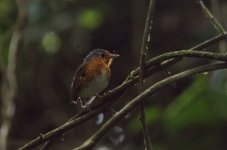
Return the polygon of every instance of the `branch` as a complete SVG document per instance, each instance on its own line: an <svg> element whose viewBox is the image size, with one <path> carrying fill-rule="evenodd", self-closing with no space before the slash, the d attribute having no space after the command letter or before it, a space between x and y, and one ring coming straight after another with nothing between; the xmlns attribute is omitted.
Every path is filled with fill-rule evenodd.
<svg viewBox="0 0 227 150"><path fill-rule="evenodd" d="M152 86L147 89L139 95L132 100L130 101L112 117L96 132L87 140L79 147L74 149L75 150L85 150L92 149L109 129L118 121L123 118L126 114L133 110L135 107L139 105L141 101L145 100L147 97L151 96L163 88L187 77L197 74L214 70L220 69L227 68L227 63L221 63L217 64L212 64L201 66L191 69L187 70L169 77L158 82Z"/></svg>
<svg viewBox="0 0 227 150"><path fill-rule="evenodd" d="M224 34L226 32L222 25L221 26L221 22L220 24L219 22L212 14L209 10L204 4L202 0L199 0L199 5L200 3L201 8L206 16L210 21L217 31L221 33L222 34Z"/></svg>
<svg viewBox="0 0 227 150"><path fill-rule="evenodd" d="M211 46L216 43L225 39L226 39L227 35L227 32L226 32L222 34L220 34L218 35L199 44L195 46L188 50L202 50L210 46ZM178 62L182 60L182 58L174 58L174 59L166 61L165 63L165 67L166 65L167 67L177 63Z"/></svg>
<svg viewBox="0 0 227 150"><path fill-rule="evenodd" d="M55 137L46 142L40 150L46 150L50 149L50 148L58 138L58 136Z"/></svg>
<svg viewBox="0 0 227 150"><path fill-rule="evenodd" d="M145 67L146 68L147 68L161 64L161 62L168 60L177 59L177 58L190 57L203 58L207 59L211 59L223 61L226 61L227 55L227 54L222 54L210 52L193 51L189 50L183 50L179 51L176 51L165 53L156 57L153 58L146 62ZM140 70L140 68L136 68L132 73L134 76L138 74Z"/></svg>
<svg viewBox="0 0 227 150"><path fill-rule="evenodd" d="M222 34L220 34L216 36L201 43L191 48L191 50L201 50L215 44L216 43L223 40L227 38L227 32L226 32Z"/></svg>
<svg viewBox="0 0 227 150"><path fill-rule="evenodd" d="M66 123L59 127L53 130L48 132L45 134L41 134L35 139L26 144L22 147L19 148L19 150L29 150L34 148L45 142L50 139L61 136L62 134L71 129L81 124L91 118L95 116L101 112L104 108L106 106L103 106L91 112L79 117L74 120L66 122Z"/></svg>
<svg viewBox="0 0 227 150"><path fill-rule="evenodd" d="M62 134L63 133L77 126L95 116L101 112L105 110L108 101L113 99L115 103L117 101L116 97L118 97L128 88L132 86L137 82L139 77L138 76L139 72L136 71L140 68L136 68L138 69L133 70L131 74L128 77L123 83L112 90L101 98L97 99L97 103L91 107L91 112L87 112L86 108L85 110L81 112L72 119L61 126L38 137L24 145L24 146L18 149L22 150L31 149L57 136L61 136ZM181 50L183 51L170 52L154 58L146 62L146 67L145 78L146 78L152 75L156 72L161 70L157 67L157 63L163 61L174 58L175 57L192 57L205 58L222 61L227 61L227 54L218 54L210 52L203 52L195 51ZM165 63L161 63L161 65L165 65Z"/></svg>
<svg viewBox="0 0 227 150"><path fill-rule="evenodd" d="M214 17L215 15L217 19L221 21L219 22L223 22L223 18L221 14L221 10L218 0L211 0L211 5L212 11L214 15ZM218 44L219 48L219 51L222 52L226 52L227 50L227 45L226 41L222 41Z"/></svg>
<svg viewBox="0 0 227 150"><path fill-rule="evenodd" d="M140 61L140 66L139 83L139 93L142 93L143 91L144 86L143 85L144 75L145 61L147 53L148 48L148 44L150 40L150 31L152 28L152 14L154 10L154 6L155 0L150 0L147 15L144 31L143 36L141 48ZM146 121L144 107L144 102L142 101L140 105L140 119L142 126L143 130L144 142L146 150L150 150L152 149L151 142L149 135L147 126L146 125Z"/></svg>
<svg viewBox="0 0 227 150"><path fill-rule="evenodd" d="M16 0L16 2L18 9L18 15L16 25L11 38L9 46L8 60L8 64L6 68L5 75L5 77L3 81L2 90L2 104L1 109L2 113L2 122L0 128L0 149L3 150L7 149L7 139L8 135L11 125L12 119L14 115L15 111L15 104L14 100L16 93L17 89L16 72L16 58L19 45L22 35L22 31L25 26L26 22L26 4L25 0Z"/></svg>
<svg viewBox="0 0 227 150"><path fill-rule="evenodd" d="M141 69L139 77L139 92L142 92L143 90L143 82L144 70L145 62L145 58L147 54L148 47L148 43L150 40L150 31L152 28L152 15L154 7L154 2L155 4L154 0L150 0L149 6L147 14L147 16L146 20L145 27L143 35L141 50L140 59L140 67Z"/></svg>
<svg viewBox="0 0 227 150"><path fill-rule="evenodd" d="M201 43L193 47L188 50L189 51L201 50L210 46L214 44L227 38L227 32L223 33L225 34L220 34L216 36ZM168 60L165 62L161 63L162 68L165 67L167 67L177 63L178 62L182 60L182 58L174 58L169 60ZM159 67L161 66L156 66L159 68L154 68L154 70L155 70L159 69L157 70L161 69ZM139 69L137 68L135 72L137 72L138 74Z"/></svg>

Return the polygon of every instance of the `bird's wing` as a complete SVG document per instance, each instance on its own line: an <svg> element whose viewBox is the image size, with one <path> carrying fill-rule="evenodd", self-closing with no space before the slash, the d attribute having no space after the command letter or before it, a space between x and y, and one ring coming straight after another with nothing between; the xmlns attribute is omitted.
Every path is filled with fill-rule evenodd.
<svg viewBox="0 0 227 150"><path fill-rule="evenodd" d="M74 75L73 82L72 80L71 87L71 94L70 101L71 103L76 102L79 96L79 93L81 89L84 79L85 75L85 70L86 72L85 67L86 63L84 63L80 65L76 71Z"/></svg>

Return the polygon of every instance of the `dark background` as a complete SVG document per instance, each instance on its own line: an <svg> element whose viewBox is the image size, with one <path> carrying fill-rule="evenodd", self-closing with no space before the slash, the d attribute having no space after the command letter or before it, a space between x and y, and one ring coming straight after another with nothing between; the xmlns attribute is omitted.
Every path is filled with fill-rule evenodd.
<svg viewBox="0 0 227 150"><path fill-rule="evenodd" d="M141 42L149 0L116 0L112 1L102 0L91 1L87 0L28 0L28 21L19 48L17 58L17 69L18 91L15 99L16 105L16 111L9 137L9 149L16 149L40 134L51 130L61 125L79 111L77 107L69 104L70 86L74 71L80 64L87 53L93 49L100 48L107 49L121 55L113 62L111 81L106 91L122 83L133 68L138 67ZM223 150L227 148L227 74L225 70L192 77L168 87L147 100L146 114L153 148L157 150ZM218 34L209 21L203 14L196 0L157 0L153 21L152 38L149 44L148 59L163 53L175 50L188 49ZM115 149L130 150L144 149L141 131L141 125L139 121L138 111L135 111L124 119L117 123L115 127L109 131L95 149L100 150L111 150ZM8 46L13 28L16 22L17 14L17 8L14 0L0 0L0 7L0 80L2 84L2 73L7 65ZM68 132L54 144L52 149L61 150L74 148L87 138L100 127L94 119ZM197 59L186 59L182 61L168 70L173 74L205 62ZM121 99L121 103L116 106L116 110L123 105L137 94L137 87L132 87ZM169 75L162 71L147 79L145 85L150 86L157 81ZM227 1L219 0L221 15L219 20L223 20L222 24L226 26ZM218 44L206 49L213 52L218 51ZM206 1L206 5L211 8L210 1ZM110 116L106 113L105 120Z"/></svg>

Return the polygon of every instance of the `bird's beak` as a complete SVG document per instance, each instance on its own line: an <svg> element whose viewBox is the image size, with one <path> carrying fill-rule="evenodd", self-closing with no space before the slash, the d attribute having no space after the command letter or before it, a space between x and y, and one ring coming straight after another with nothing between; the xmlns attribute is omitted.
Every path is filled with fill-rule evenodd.
<svg viewBox="0 0 227 150"><path fill-rule="evenodd" d="M120 56L119 54L110 54L111 59L112 58L116 58Z"/></svg>

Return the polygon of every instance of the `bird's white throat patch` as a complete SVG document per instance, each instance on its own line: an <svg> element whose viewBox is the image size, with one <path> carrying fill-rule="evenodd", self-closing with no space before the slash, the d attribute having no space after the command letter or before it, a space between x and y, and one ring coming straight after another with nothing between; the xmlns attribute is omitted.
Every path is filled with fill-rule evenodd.
<svg viewBox="0 0 227 150"><path fill-rule="evenodd" d="M110 59L108 63L108 65L109 67L112 63L113 59Z"/></svg>

